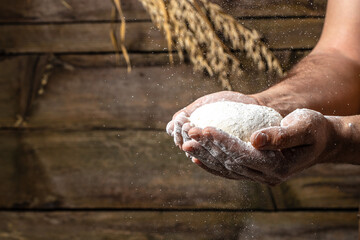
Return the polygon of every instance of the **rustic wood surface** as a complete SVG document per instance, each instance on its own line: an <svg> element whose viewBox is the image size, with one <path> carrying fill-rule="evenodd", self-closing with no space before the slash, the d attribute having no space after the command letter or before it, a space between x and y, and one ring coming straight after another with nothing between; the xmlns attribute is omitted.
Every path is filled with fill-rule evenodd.
<svg viewBox="0 0 360 240"><path fill-rule="evenodd" d="M348 165L340 166L320 165L305 172L272 189L275 206L271 201L266 188L265 195L255 196L257 192L250 198L253 204L231 205L231 199L226 199L218 205L206 200L209 193L205 194L199 204L187 200L174 205L176 198L184 199L182 193L196 181L195 179L185 184L182 190L164 193L165 198L171 198L170 204L164 204L161 198L155 201L149 197L143 204L137 193L117 186L117 182L111 178L102 181L104 185L93 187L93 182L82 181L83 185L71 192L73 183L87 178L89 172L105 172L101 161L94 157L96 164L92 170L85 168L78 177L61 175L56 168L45 169L43 175L33 174L32 168L41 168L36 165L27 170L14 168L17 156L23 153L23 158L37 159L50 165L56 162L62 163L61 167L70 173L75 172L63 158L81 165L88 157L87 150L82 147L88 145L97 150L95 156L110 155L109 165L116 163L120 150L109 153L108 145L120 144L107 136L114 136L119 132L124 137L123 129L158 129L163 131L166 123L177 109L198 97L207 93L220 90L219 84L211 79L204 80L201 75L193 74L189 66L181 65L167 66L167 54L156 54L151 62L145 54L132 54L135 67L131 74L125 73L124 66L116 67L113 54L105 55L59 55L58 60L73 67L69 69L59 66L55 68L45 89L44 95L36 97L29 108L26 128L37 129L50 129L44 132L28 132L24 134L20 131L10 131L8 135L15 141L14 151L8 154L6 162L10 164L3 174L5 183L11 172L30 177L20 178L16 186L21 186L35 175L38 183L51 182L55 179L62 179L58 185L63 187L47 196L48 189L53 189L52 185L43 185L33 188L26 185L19 190L10 184L13 180L3 185L7 198L3 200L4 207L102 207L180 207L231 207L268 209L274 207L280 209L326 208L356 208L360 190L359 168ZM31 85L34 81L31 76L42 75L36 72L26 73L19 71L17 76L12 73L24 63L34 68L36 62L44 57L20 56L3 59L4 69L9 69L4 76L9 77L8 88L3 88L4 95L19 93L18 87ZM171 140L161 132L136 131L137 136L148 136L149 149L155 149L157 144L152 141L152 135L160 134L161 149L169 149L164 159L171 159L172 154L185 161L184 156L173 150ZM276 53L285 62L294 62L307 52L295 54L281 51ZM44 154L45 146L74 154L65 155L52 153ZM118 195L124 192L133 196L126 202L117 202ZM182 161L182 171L202 171ZM26 101L32 93L27 93L32 87L25 87L21 103ZM7 113L8 124L13 124L14 112L11 108ZM124 175L123 181L136 181L137 175ZM60 133L56 129L83 130L84 132ZM105 183L121 193L110 193L104 188ZM171 174L162 178L160 189L165 187ZM144 147L135 139L126 139L130 142L135 141L133 149ZM122 165L121 160L116 171L126 168L131 170L133 166ZM91 129L104 129L93 135ZM177 165L170 164L161 169L173 168ZM259 204L260 198L267 199L265 204ZM10 96L12 104L16 105L18 101ZM73 145L65 143L69 139L74 139ZM82 189L92 189L94 196ZM148 167L148 159L140 158L147 163L143 171ZM145 182L152 182L151 173ZM131 150L132 156L124 159L135 157L135 151ZM43 181L43 176L49 176L47 181ZM91 197L91 201L86 200L88 193ZM147 185L144 189L155 190ZM206 174L202 176L206 179L211 177ZM225 180L222 188L227 189ZM11 189L17 189L15 194ZM94 141L87 138L98 139Z"/></svg>
<svg viewBox="0 0 360 240"><path fill-rule="evenodd" d="M45 53L74 52L78 53L83 52L114 52L114 47L109 36L110 27L110 23L74 23L72 24L47 24L25 25L0 25L0 52L9 53ZM323 19L318 19L314 18L308 19L289 19L267 19L239 20L245 25L256 29L263 34L265 40L272 49L308 49L313 47L316 43L320 35L323 23ZM167 45L163 34L155 28L151 22L131 22L127 24L127 34L125 44L129 51L166 51Z"/></svg>
<svg viewBox="0 0 360 240"><path fill-rule="evenodd" d="M207 78L198 73L194 74L191 66L184 64L169 65L167 54L131 54L133 69L132 73L127 73L123 61L119 67L115 62L115 56L111 54L102 54L88 55L57 55L57 61L72 67L68 69L61 65L54 66L50 76L43 95L37 95L38 88L37 84L41 78L43 68L39 65L46 65L43 60L46 56L27 56L7 57L0 61L0 68L3 69L1 80L4 87L0 88L0 96L5 99L0 104L5 104L2 108L0 126L7 127L13 126L16 115L27 116L27 127L34 128L69 128L74 129L98 127L133 128L151 128L164 129L167 123L178 109L185 106L200 96L221 90L221 85L215 79ZM232 81L235 89L244 93L256 92L266 88L271 81L271 77L261 73L254 71L246 74L240 79ZM276 51L275 53L287 68L302 58L307 52ZM16 71L25 66L32 71Z"/></svg>
<svg viewBox="0 0 360 240"><path fill-rule="evenodd" d="M0 4L0 162L0 239L216 239L358 239L357 212L360 196L360 167L348 165L318 165L295 176L284 183L272 188L256 183L230 181L215 177L194 166L172 143L170 138L162 131L165 125L175 111L202 95L220 90L220 84L200 74L194 74L187 64L168 65L167 46L163 34L154 27L138 0L121 1L127 22L126 48L131 52L133 72L127 75L123 60L118 66L115 62L114 49L109 38L111 1L86 0L2 0ZM275 52L285 69L289 69L314 47L320 35L327 0L301 0L295 1L213 0L222 6L226 12L238 18L241 23L262 33L265 41ZM243 77L244 82L235 86L236 90L247 93L262 91L272 79L254 71ZM46 71L51 75L41 97L38 91ZM21 122L19 116L25 117L26 122ZM240 212L245 209L256 212ZM49 72L49 64L54 68Z"/></svg>
<svg viewBox="0 0 360 240"><path fill-rule="evenodd" d="M289 239L294 240L317 239L322 239L327 240L334 239L351 239L355 240L358 239L358 232L356 228L356 224L352 227L355 219L356 223L356 212L318 212L314 211L312 212L284 212L282 213L276 212L265 214L255 214L247 220L252 224L241 233L246 236L252 235L252 238L248 239L267 240L276 240Z"/></svg>
<svg viewBox="0 0 360 240"><path fill-rule="evenodd" d="M30 131L21 132L3 131L0 138L8 144L0 147L2 153L0 174L2 183L0 187L2 194L0 201L0 208L158 208L211 208L234 209L291 209L336 208L356 209L358 205L360 180L360 167L348 165L318 165L272 189L272 194L266 186L249 182L226 180L211 175L194 165L173 144L171 139L163 131L115 130L99 130L78 132Z"/></svg>
<svg viewBox="0 0 360 240"><path fill-rule="evenodd" d="M68 0L60 1L34 0L30 1L18 0L2 0L0 3L0 22L63 22L86 21L98 21L111 20L111 11L112 5L111 0L97 1L99 0ZM241 1L235 0L212 0L212 2L219 4L225 11L233 16L240 17L257 17L296 16L302 17L305 16L320 17L324 16L326 1L324 0L309 1L305 0L296 1L276 0L264 0L260 1L252 0ZM134 20L147 20L150 18L138 0L127 0L122 2L122 8L127 19Z"/></svg>
<svg viewBox="0 0 360 240"><path fill-rule="evenodd" d="M14 213L4 212L0 213L0 238L5 239L22 239L43 240L52 239L56 240L69 239L85 239L89 240L102 239L116 240L129 239L138 240L149 239L176 239L181 240L185 239L208 240L229 239L286 240L290 239L299 240L317 239L336 240L357 240L357 233L356 212L286 212L268 213L256 212L252 213L236 212L182 212L178 211L170 212L147 212L139 211L113 212L109 211L91 212L82 211L78 212L34 212Z"/></svg>
<svg viewBox="0 0 360 240"><path fill-rule="evenodd" d="M356 209L358 207L360 198L360 166L351 165L327 164L315 166L301 173L297 176L294 176L287 181L273 188L272 189L276 205L278 209L285 209L290 208L294 209L319 208L352 208Z"/></svg>
<svg viewBox="0 0 360 240"><path fill-rule="evenodd" d="M217 208L240 209L274 209L269 190L266 186L246 181L231 181L212 176L196 166L182 153L175 147L170 138L164 132L152 131L132 131L45 132L42 131L22 132L3 131L0 136L0 142L6 142L5 146L0 145L1 159L0 178L2 183L0 187L1 196L0 201L0 208Z"/></svg>
<svg viewBox="0 0 360 240"><path fill-rule="evenodd" d="M0 72L0 126L11 126L15 123L16 115L20 112L18 108L18 101L19 95L17 91L19 88L19 79L23 73L19 72L18 69L21 68L21 69L26 68L26 64L24 62L25 58L8 58L0 60L0 67L1 65Z"/></svg>

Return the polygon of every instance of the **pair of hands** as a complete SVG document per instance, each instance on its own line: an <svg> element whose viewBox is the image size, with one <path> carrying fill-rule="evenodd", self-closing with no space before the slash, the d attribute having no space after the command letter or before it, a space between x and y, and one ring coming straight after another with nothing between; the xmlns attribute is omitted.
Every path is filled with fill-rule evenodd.
<svg viewBox="0 0 360 240"><path fill-rule="evenodd" d="M212 127L201 129L190 124L189 117L192 112L202 105L219 101L231 101L249 104L259 104L257 100L253 97L234 92L226 91L204 96L178 112L174 116L167 126L167 133L174 137L175 144L181 148L192 161L210 173L230 179L248 179L271 185L275 185L283 181L291 175L318 163L326 161L329 156L334 145L334 134L333 125L330 119L315 111L306 109L299 109L292 112L282 119L281 126L265 128L253 133L251 137L251 144L247 143L220 130Z"/></svg>

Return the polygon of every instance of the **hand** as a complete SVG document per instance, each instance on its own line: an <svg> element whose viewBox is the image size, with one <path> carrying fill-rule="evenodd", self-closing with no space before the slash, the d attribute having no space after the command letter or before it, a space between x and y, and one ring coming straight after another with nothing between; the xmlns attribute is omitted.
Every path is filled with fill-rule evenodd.
<svg viewBox="0 0 360 240"><path fill-rule="evenodd" d="M222 101L230 101L243 103L248 104L258 104L258 101L253 97L245 95L240 93L229 91L222 91L212 94L206 95L198 99L186 107L175 113L171 121L167 125L166 130L169 135L174 137L175 144L181 148L183 143L190 139L182 134L186 128L188 131L191 127L189 121L189 116L198 108L206 104L211 103Z"/></svg>
<svg viewBox="0 0 360 240"><path fill-rule="evenodd" d="M293 174L321 162L331 161L332 156L334 156L334 128L332 123L329 119L318 112L306 109L300 109L292 112L281 121L281 125L277 127L270 127L254 132L251 137L251 144L243 142L239 139L221 131L215 128L209 127L203 129L197 128L190 128L185 134L193 140L186 142L183 146L183 150L188 153L199 166L212 173L223 177L235 179L250 179L271 185L277 184L283 181Z"/></svg>

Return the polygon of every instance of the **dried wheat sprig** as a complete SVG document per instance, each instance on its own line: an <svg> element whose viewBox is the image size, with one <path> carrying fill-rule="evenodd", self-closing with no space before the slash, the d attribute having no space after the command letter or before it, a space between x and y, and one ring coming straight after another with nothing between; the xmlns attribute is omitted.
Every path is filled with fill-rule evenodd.
<svg viewBox="0 0 360 240"><path fill-rule="evenodd" d="M111 13L111 18L113 21L111 24L111 27L109 33L112 44L115 50L115 60L116 64L119 64L120 62L120 53L121 49L120 49L116 35L116 25L114 21L116 20L116 11L115 7L113 7Z"/></svg>
<svg viewBox="0 0 360 240"><path fill-rule="evenodd" d="M202 2L203 6L207 11L216 31L221 33L224 37L227 42L229 40L232 50L238 51L236 50L246 51L247 57L251 58L258 67L259 70L264 71L267 67L267 71L271 72L275 71L279 76L283 76L283 71L278 61L274 55L266 46L261 40L259 33L255 29L251 30L238 23L234 18L227 14L217 5L207 1L208 0L198 0Z"/></svg>
<svg viewBox="0 0 360 240"><path fill-rule="evenodd" d="M168 13L166 9L165 3L163 0L162 0L155 1L159 4L158 5L163 13L163 26L166 36L168 48L169 58L171 64L173 64L172 46L172 36L168 19Z"/></svg>
<svg viewBox="0 0 360 240"><path fill-rule="evenodd" d="M113 3L115 7L112 11L112 18L114 21L118 18L116 17L119 16L121 21L119 31L120 40L118 42L115 31L116 26L115 23L112 23L112 28L110 31L110 36L112 43L116 50L116 55L117 61L119 61L119 57L120 49L123 54L123 56L127 64L127 71L131 73L131 64L129 55L125 46L125 45L126 23L124 14L123 13L120 0L113 0Z"/></svg>
<svg viewBox="0 0 360 240"><path fill-rule="evenodd" d="M172 49L169 43L169 35L172 40L181 60L183 59L182 52L184 49L188 54L189 58L193 65L195 70L206 70L210 76L217 76L222 83L223 87L230 90L231 86L228 78L232 75L240 76L243 72L238 55L243 53L256 64L258 69L262 71L275 72L281 76L283 73L280 65L276 58L261 40L260 36L257 31L248 29L240 24L232 17L224 13L218 5L211 3L207 0L140 0L143 5L149 13L153 22L161 29L165 31L168 43L168 49ZM159 2L164 5L159 6Z"/></svg>
<svg viewBox="0 0 360 240"><path fill-rule="evenodd" d="M180 46L188 52L190 60L194 65L195 70L202 69L206 70L211 76L216 75L222 83L223 87L230 90L231 86L227 74L224 70L232 57L232 61L237 61L237 59L227 52L222 50L227 46L223 46L222 43L212 29L212 26L206 22L206 17L199 13L192 3L189 1L169 1L168 12L169 10L169 15L173 20L177 34L174 36L180 36L175 40Z"/></svg>

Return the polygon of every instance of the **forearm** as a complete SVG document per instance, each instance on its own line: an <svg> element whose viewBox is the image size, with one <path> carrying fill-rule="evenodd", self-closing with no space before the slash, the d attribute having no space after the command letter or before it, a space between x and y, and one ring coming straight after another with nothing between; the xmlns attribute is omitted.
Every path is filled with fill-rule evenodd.
<svg viewBox="0 0 360 240"><path fill-rule="evenodd" d="M328 115L350 115L359 114L360 110L360 46L359 42L360 36L360 0L354 0L340 1L336 0L328 0L328 4L324 26L320 40L312 52L295 67L281 83L261 93L253 95L260 104L266 105L274 108L284 115L285 115L297 108L307 108L315 110Z"/></svg>
<svg viewBox="0 0 360 240"><path fill-rule="evenodd" d="M324 158L326 162L341 163L350 163L360 165L360 115L353 116L339 117L327 116L327 117L333 129L331 138L328 138L332 141L329 145L329 149L326 151L329 155Z"/></svg>
<svg viewBox="0 0 360 240"><path fill-rule="evenodd" d="M294 110L298 108L307 108L315 110L327 115L351 115L358 114L360 110L360 65L356 62L344 56L338 51L330 48L327 52L318 51L314 51L291 70L283 81L276 85L260 93L252 95L261 105L265 105L273 108L280 112L282 115L286 115Z"/></svg>

